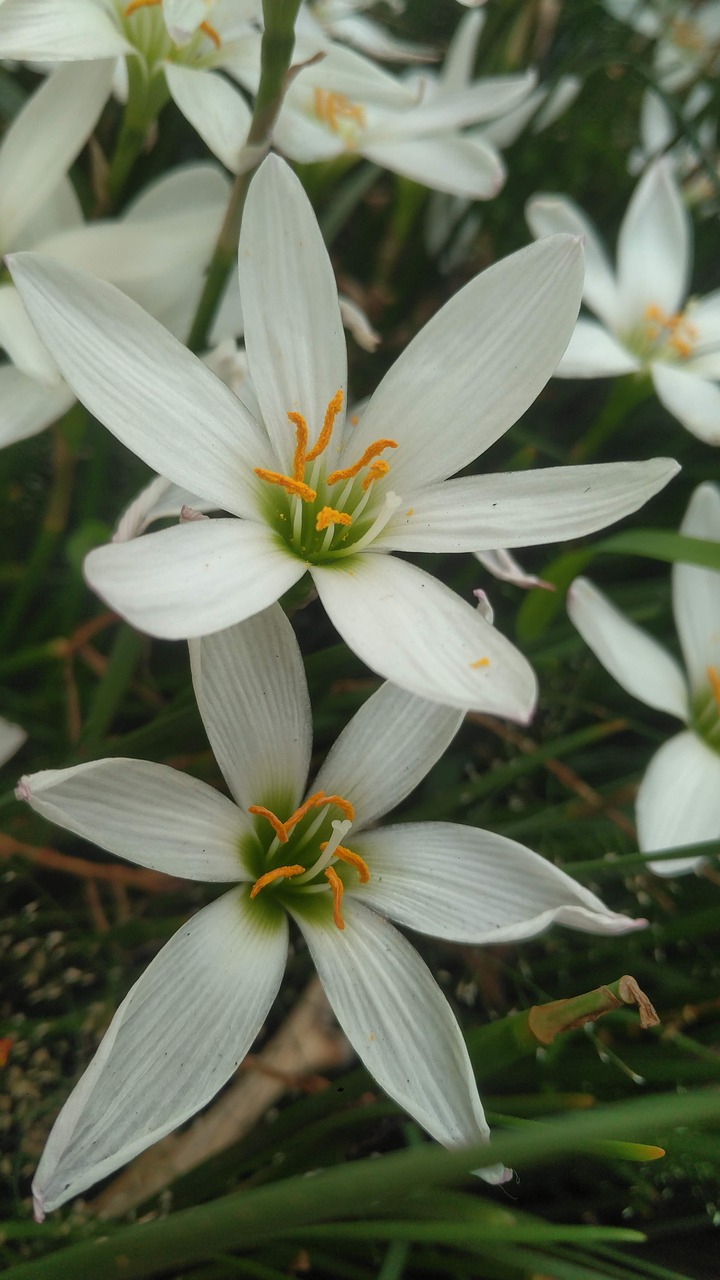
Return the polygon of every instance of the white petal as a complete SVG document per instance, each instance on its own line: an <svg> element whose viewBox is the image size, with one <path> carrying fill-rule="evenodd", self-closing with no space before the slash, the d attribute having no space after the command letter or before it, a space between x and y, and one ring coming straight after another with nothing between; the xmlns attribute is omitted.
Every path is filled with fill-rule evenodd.
<svg viewBox="0 0 720 1280"><path fill-rule="evenodd" d="M709 684L707 670L711 665L720 671L720 573L691 564L675 563L672 572L673 605L676 622L691 688L696 693L707 692ZM720 493L714 485L705 482L695 489L680 529L683 535L720 543Z"/></svg>
<svg viewBox="0 0 720 1280"><path fill-rule="evenodd" d="M486 20L486 14L477 10L463 15L453 33L439 76L441 82L447 89L456 89L464 86L470 82L474 75L478 45Z"/></svg>
<svg viewBox="0 0 720 1280"><path fill-rule="evenodd" d="M505 165L495 148L483 139L456 134L447 134L424 138L381 139L378 133L378 139L363 145L363 155L372 162L436 190L471 199L486 200L495 197L503 186L506 175Z"/></svg>
<svg viewBox="0 0 720 1280"><path fill-rule="evenodd" d="M279 605L275 605L227 630L189 642L194 689L211 746L234 798L245 808L252 804L263 804L280 815L290 816L303 797L310 761L312 737L312 717L303 661L290 623Z"/></svg>
<svg viewBox="0 0 720 1280"><path fill-rule="evenodd" d="M223 215L230 193L230 180L214 162L204 161L180 165L144 187L123 212L122 221L146 223L150 220L172 218L181 213L217 211Z"/></svg>
<svg viewBox="0 0 720 1280"><path fill-rule="evenodd" d="M475 552L476 557L486 570L499 580L505 581L524 589L528 589L536 587L554 591L554 586L535 575L530 574L524 570L517 560L505 548L498 548L491 551ZM478 589L474 593L481 603L486 594Z"/></svg>
<svg viewBox="0 0 720 1280"><path fill-rule="evenodd" d="M714 445L720 444L720 388L716 381L711 381L696 374L690 369L654 361L651 367L652 380L658 397L665 408L691 432L706 443Z"/></svg>
<svg viewBox="0 0 720 1280"><path fill-rule="evenodd" d="M688 216L668 161L661 159L648 168L636 188L623 220L618 241L618 286L623 324L629 328L642 319L647 305L658 305L668 316L678 311L686 298L691 262L691 230Z"/></svg>
<svg viewBox="0 0 720 1280"><path fill-rule="evenodd" d="M340 296L339 301L341 315L344 327L350 332L357 343L363 350L374 353L381 340L380 335L373 328L365 312L348 297Z"/></svg>
<svg viewBox="0 0 720 1280"><path fill-rule="evenodd" d="M642 851L649 852L713 840L720 836L720 756L702 741L695 733L688 731L674 736L654 755L643 778L636 801L636 815L639 845ZM671 875L696 870L706 859L690 857L651 862L649 867L660 875Z"/></svg>
<svg viewBox="0 0 720 1280"><path fill-rule="evenodd" d="M362 834L352 841L352 848L368 862L370 881L352 888L353 897L402 925L450 941L471 944L502 943L535 936L552 924L560 924L587 932L612 935L626 932L645 924L611 911L594 895L540 855L513 841L494 833L452 823L425 823L393 826Z"/></svg>
<svg viewBox="0 0 720 1280"><path fill-rule="evenodd" d="M234 1072L254 1042L279 987L286 961L288 931L283 917L270 918L266 911L258 912L242 890L232 890L188 921L158 954L120 1006L94 1058L62 1110L51 1133L32 1186L39 1217L91 1186L184 1122L211 1099Z"/></svg>
<svg viewBox="0 0 720 1280"><path fill-rule="evenodd" d="M180 518L182 512L185 507L202 512L214 510L213 506L187 490L181 489L162 477L156 477L138 495L122 514L119 519L112 537L113 543L126 541L139 536L156 520L172 517Z"/></svg>
<svg viewBox="0 0 720 1280"><path fill-rule="evenodd" d="M544 194L533 197L526 206L526 217L530 228L536 239L563 232L583 237L585 252L585 280L583 297L588 306L612 328L619 319L617 286L614 273L604 247L593 224L581 208L567 198L559 195Z"/></svg>
<svg viewBox="0 0 720 1280"><path fill-rule="evenodd" d="M14 250L31 249L48 235L83 225L84 219L81 205L69 177L63 177L45 201L25 223L14 239Z"/></svg>
<svg viewBox="0 0 720 1280"><path fill-rule="evenodd" d="M10 250L26 222L52 194L90 135L110 91L112 76L112 62L104 61L59 68L46 80L15 119L5 135L0 150L0 242L3 252ZM8 6L7 2L0 9L0 46L3 17Z"/></svg>
<svg viewBox="0 0 720 1280"><path fill-rule="evenodd" d="M171 95L179 109L211 150L232 172L238 172L239 163L246 141L252 113L240 92L218 73L201 69L193 69L168 62L165 65L165 75Z"/></svg>
<svg viewBox="0 0 720 1280"><path fill-rule="evenodd" d="M6 763L20 748L27 739L27 732L19 726L0 717L0 767Z"/></svg>
<svg viewBox="0 0 720 1280"><path fill-rule="evenodd" d="M576 578L568 592L567 605L569 616L585 641L605 668L626 691L649 706L685 720L689 713L688 695L684 675L674 658L651 636L626 618L587 578Z"/></svg>
<svg viewBox="0 0 720 1280"><path fill-rule="evenodd" d="M11 365L0 366L0 403L2 407L0 418L0 448L37 434L65 413L75 401L75 396L63 382L60 387L50 388L39 384L27 378Z"/></svg>
<svg viewBox="0 0 720 1280"><path fill-rule="evenodd" d="M245 208L238 256L240 285L246 323L245 340L250 372L269 434L279 458L290 464L295 446L295 432L287 417L288 411L300 412L306 419L311 443L320 432L328 404L339 389L345 392L347 374L345 341L333 270L311 206L299 182L287 165L275 155L267 158L251 183ZM344 411L335 425L338 439Z"/></svg>
<svg viewBox="0 0 720 1280"><path fill-rule="evenodd" d="M515 75L486 77L457 90L427 95L411 110L390 115L376 129L368 128L367 140L420 138L440 133L449 133L460 128L491 119L507 110L511 110L524 100L535 86L536 76L534 72Z"/></svg>
<svg viewBox="0 0 720 1280"><path fill-rule="evenodd" d="M417 697L387 682L368 699L338 738L322 767L312 789L322 789L328 794L339 794L351 802L355 810L353 831L375 821L398 804L413 791L444 752L462 724L463 712Z"/></svg>
<svg viewBox="0 0 720 1280"><path fill-rule="evenodd" d="M0 345L17 369L31 379L49 388L58 388L62 381L60 371L39 337L15 288L8 284L0 286Z"/></svg>
<svg viewBox="0 0 720 1280"><path fill-rule="evenodd" d="M582 318L578 321L567 348L556 370L556 376L571 378L588 378L621 376L636 371L641 367L639 362L620 341L599 323Z"/></svg>
<svg viewBox="0 0 720 1280"><path fill-rule="evenodd" d="M238 515L256 511L254 466L272 466L272 455L259 429L234 395L194 356L140 308L111 285L50 259L24 253L10 260L13 278L37 329L73 389L90 411L154 470Z"/></svg>
<svg viewBox="0 0 720 1280"><path fill-rule="evenodd" d="M345 900L343 912L345 928L342 932L332 923L296 915L325 990L339 1023L362 1061L380 1086L432 1136L448 1147L489 1140L489 1133L464 1041L446 998L416 951L391 925L350 898Z"/></svg>
<svg viewBox="0 0 720 1280"><path fill-rule="evenodd" d="M179 639L209 634L225 628L269 606L302 577L307 566L278 547L271 532L263 526L239 520L216 519L184 524L126 542L106 545L91 552L85 561L84 572L89 585L115 610L141 630L162 638Z"/></svg>
<svg viewBox="0 0 720 1280"><path fill-rule="evenodd" d="M162 5L163 17L169 34L174 43L181 45L187 43L197 28L205 19L208 9L207 0L163 0Z"/></svg>
<svg viewBox="0 0 720 1280"><path fill-rule="evenodd" d="M132 52L132 47L124 38L109 13L94 0L5 0L0 7L0 57L50 63L69 61L77 65L79 60L111 59Z"/></svg>
<svg viewBox="0 0 720 1280"><path fill-rule="evenodd" d="M405 551L471 551L533 545L562 541L592 533L633 512L667 484L680 469L675 460L658 458L643 462L627 462L562 467L467 477L443 482L405 496L409 507L396 513L378 538L378 545Z"/></svg>
<svg viewBox="0 0 720 1280"><path fill-rule="evenodd" d="M536 682L531 667L517 649L479 615L476 610L423 571L392 556L371 553L340 566L311 568L312 575L322 602L341 636L369 667L413 694L465 710L476 709L527 723L536 700Z"/></svg>
<svg viewBox="0 0 720 1280"><path fill-rule="evenodd" d="M568 237L556 237L532 245L494 265L460 290L420 332L386 375L349 440L346 453L357 457L377 438L390 436L400 444L391 461L392 487L406 489L443 479L464 467L501 436L531 404L554 371L574 328L582 289L582 253L580 245Z"/></svg>
<svg viewBox="0 0 720 1280"><path fill-rule="evenodd" d="M21 778L17 794L48 820L129 861L174 876L203 881L231 882L250 879L242 864L238 845L241 837L253 831L246 817L230 800L200 780L158 763L114 757L59 770L47 770Z"/></svg>
<svg viewBox="0 0 720 1280"><path fill-rule="evenodd" d="M358 14L337 18L327 24L332 37L352 45L370 57L390 61L415 62L431 60L437 55L431 46L418 45L394 38L378 24Z"/></svg>

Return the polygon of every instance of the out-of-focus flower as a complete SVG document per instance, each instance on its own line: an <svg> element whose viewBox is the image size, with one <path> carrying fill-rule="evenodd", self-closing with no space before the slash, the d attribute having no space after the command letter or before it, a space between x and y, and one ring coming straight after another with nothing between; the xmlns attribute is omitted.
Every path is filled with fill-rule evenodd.
<svg viewBox="0 0 720 1280"><path fill-rule="evenodd" d="M715 73L718 69L720 54L720 0L691 0L687 3L677 0L655 0L651 3L645 3L641 0L605 0L605 7L618 19L629 24L639 33L656 42L653 69L660 85L669 92L680 89L702 76Z"/></svg>
<svg viewBox="0 0 720 1280"><path fill-rule="evenodd" d="M232 71L235 58L241 54L245 62L244 43L254 28L255 0L5 0L0 7L0 56L36 62L73 63L103 58L125 59L125 71L120 81L131 98L134 119L149 127L170 96L213 153L233 172L242 166L251 110L239 90L218 71Z"/></svg>
<svg viewBox="0 0 720 1280"><path fill-rule="evenodd" d="M652 758L637 794L636 811L639 846L646 852L713 840L720 836L720 572L676 562L672 570L673 608L686 670L682 671L674 658L657 641L628 619L584 577L574 581L568 595L568 609L571 619L593 652L622 687L647 705L681 719L688 728L668 740ZM703 484L695 490L680 530L685 535L720 543L720 492L713 485ZM703 857L650 861L651 868L662 876L696 870L704 861Z"/></svg>
<svg viewBox="0 0 720 1280"><path fill-rule="evenodd" d="M228 198L229 184L225 175L213 164L196 164L177 169L146 188L120 219L85 223L71 184L66 180L60 183L36 220L29 219L15 246L34 250L112 281L178 336L183 338L189 329ZM0 393L3 408L0 423L0 447L36 434L72 406L76 398L34 328L11 281L0 287L0 342L12 363L0 366ZM223 337L239 323L235 281L216 323L213 336ZM94 64L78 69L81 79ZM4 149L0 151L0 173L4 166ZM70 68L55 74L65 77ZM2 189L0 185L0 211L3 200ZM54 76L44 88L54 84Z"/></svg>
<svg viewBox="0 0 720 1280"><path fill-rule="evenodd" d="M291 82L273 131L274 144L290 159L305 163L360 156L429 187L479 199L490 199L501 187L505 173L494 146L460 132L468 126L495 117L524 99L536 83L533 73L487 78L456 90L428 77L398 78L356 52L336 46L322 59L304 66ZM244 72L236 62L236 72L252 93L257 89L259 57L252 55ZM295 63L302 64L310 50L299 39L294 56Z"/></svg>
<svg viewBox="0 0 720 1280"><path fill-rule="evenodd" d="M660 160L651 165L638 183L622 223L618 240L617 273L612 270L597 233L587 216L571 201L559 195L538 195L529 202L526 216L536 238L564 231L584 235L586 258L584 302L599 317L600 323L581 318L556 372L562 377L589 378L648 372L660 401L687 429L708 443L720 444L720 290L702 299L687 299L692 259L691 225L668 160Z"/></svg>
<svg viewBox="0 0 720 1280"><path fill-rule="evenodd" d="M277 992L286 963L289 916L301 930L341 1027L376 1081L437 1140L451 1147L481 1142L490 1137L465 1045L450 1007L421 958L389 921L448 940L473 944L527 939L555 922L596 934L621 934L645 924L610 911L598 898L540 856L500 835L450 823L416 823L374 829L375 822L409 794L439 758L458 729L462 714L384 685L364 705L338 739L308 794L306 785L311 755L311 712L302 660L290 623L278 605L239 626L191 644L193 678L201 716L234 802L204 783L162 765L127 759L102 760L22 778L17 793L39 813L124 858L176 876L238 885L195 916L164 947L124 1000L90 1065L58 1117L32 1186L39 1219L181 1124L214 1096L252 1046ZM502 1181L508 1172L497 1165L480 1171L489 1181Z"/></svg>
<svg viewBox="0 0 720 1280"><path fill-rule="evenodd" d="M318 49L327 50L329 40L353 46L369 57L387 61L411 62L432 60L437 54L432 47L417 45L391 35L381 24L365 15L363 11L371 7L375 0L308 0L300 8L296 25L297 35L316 39ZM388 0L388 6L398 13L403 11L404 5L396 0Z"/></svg>
<svg viewBox="0 0 720 1280"><path fill-rule="evenodd" d="M0 717L0 768L20 749L27 738L27 733L19 726Z"/></svg>
<svg viewBox="0 0 720 1280"><path fill-rule="evenodd" d="M532 245L489 269L459 292L410 344L358 417L345 418L346 350L333 271L312 209L298 180L280 158L269 157L251 183L240 240L239 261L248 365L261 419L152 319L108 285L36 255L16 256L11 265L25 304L63 372L87 407L156 471L236 517L190 523L94 550L86 561L86 578L105 600L141 629L170 638L213 633L267 607L309 572L329 616L350 647L374 670L420 696L525 720L535 704L535 677L523 656L447 587L391 551L475 551L552 542L595 530L637 508L676 474L676 463L664 460L450 479L500 436L530 404L554 370L574 323L582 287L582 252L579 243L566 235Z"/></svg>

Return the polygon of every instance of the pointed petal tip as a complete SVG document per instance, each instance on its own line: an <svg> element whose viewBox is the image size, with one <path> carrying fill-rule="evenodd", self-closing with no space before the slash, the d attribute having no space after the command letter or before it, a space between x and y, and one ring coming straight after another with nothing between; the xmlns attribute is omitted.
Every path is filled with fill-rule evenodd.
<svg viewBox="0 0 720 1280"><path fill-rule="evenodd" d="M33 1189L33 1215L36 1223L41 1224L44 1222L45 1218L44 1200L40 1193Z"/></svg>
<svg viewBox="0 0 720 1280"><path fill-rule="evenodd" d="M29 802L31 793L30 791L29 780L27 776L23 775L17 783L14 793L16 798L20 801Z"/></svg>
<svg viewBox="0 0 720 1280"><path fill-rule="evenodd" d="M515 1171L500 1164L490 1166L477 1168L470 1171L473 1176L476 1176L493 1185L502 1185L514 1179L515 1177Z"/></svg>

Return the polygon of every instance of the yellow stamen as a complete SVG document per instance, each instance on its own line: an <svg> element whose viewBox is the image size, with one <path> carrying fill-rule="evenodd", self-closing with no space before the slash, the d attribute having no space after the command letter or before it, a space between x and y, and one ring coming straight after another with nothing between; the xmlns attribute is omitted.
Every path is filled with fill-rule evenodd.
<svg viewBox="0 0 720 1280"><path fill-rule="evenodd" d="M470 662L470 667L474 669L487 668L490 664L490 659L485 656L471 663Z"/></svg>
<svg viewBox="0 0 720 1280"><path fill-rule="evenodd" d="M288 412L287 417L294 425L296 429L296 446L293 463L293 478L300 483L303 479L308 437L308 430L306 420L300 413Z"/></svg>
<svg viewBox="0 0 720 1280"><path fill-rule="evenodd" d="M367 883L370 879L370 873L367 864L363 858L343 845L338 845L335 849L333 856L353 867L357 872L361 883ZM321 852L325 850L328 842L323 842L320 846Z"/></svg>
<svg viewBox="0 0 720 1280"><path fill-rule="evenodd" d="M379 454L387 448L398 448L397 442L390 439L379 439L369 446L358 461L350 467L332 472L327 477L328 484L334 484L341 480L345 480L353 478Z"/></svg>
<svg viewBox="0 0 720 1280"><path fill-rule="evenodd" d="M216 48L220 48L222 43L220 37L215 29L208 23L204 21L199 24L198 29L202 32L209 38Z"/></svg>
<svg viewBox="0 0 720 1280"><path fill-rule="evenodd" d="M711 665L707 667L706 671L710 685L712 695L719 709L720 709L720 673L716 667Z"/></svg>
<svg viewBox="0 0 720 1280"><path fill-rule="evenodd" d="M296 865L283 866L267 872L256 880L250 892L251 901L264 887L278 879L292 877L303 873L306 869L303 865L295 864Z"/></svg>
<svg viewBox="0 0 720 1280"><path fill-rule="evenodd" d="M330 884L332 892L333 902L333 919L335 924L339 929L344 930L345 925L341 915L341 905L343 893L343 884L340 878L332 867L327 867L324 873Z"/></svg>
<svg viewBox="0 0 720 1280"><path fill-rule="evenodd" d="M369 488L370 484L388 473L389 469L389 465L386 460L379 458L375 458L370 464L367 474L362 482L362 488L364 492Z"/></svg>
<svg viewBox="0 0 720 1280"><path fill-rule="evenodd" d="M353 121L362 128L365 122L364 110L360 105L354 104L342 93L328 91L317 87L314 90L314 105L316 117L326 123L334 133L340 132L340 121L344 119Z"/></svg>
<svg viewBox="0 0 720 1280"><path fill-rule="evenodd" d="M302 481L286 476L281 473L261 468L255 468L255 474L269 483L276 484L292 495L300 497L305 502L313 502L317 496L316 491Z"/></svg>
<svg viewBox="0 0 720 1280"><path fill-rule="evenodd" d="M263 806L256 805L248 806L248 812L265 818L269 821L278 839L282 843L287 843L288 836L283 823L273 812Z"/></svg>
<svg viewBox="0 0 720 1280"><path fill-rule="evenodd" d="M349 513L339 511L326 505L318 514L315 527L318 532L328 528L329 526L334 525L350 526L352 521Z"/></svg>
<svg viewBox="0 0 720 1280"><path fill-rule="evenodd" d="M124 17L130 16L136 11L145 7L153 7L161 4L163 0L131 0L124 10Z"/></svg>
<svg viewBox="0 0 720 1280"><path fill-rule="evenodd" d="M339 389L328 404L325 415L322 428L314 447L307 453L306 461L313 461L322 454L329 443L336 418L341 409L343 401L343 390Z"/></svg>

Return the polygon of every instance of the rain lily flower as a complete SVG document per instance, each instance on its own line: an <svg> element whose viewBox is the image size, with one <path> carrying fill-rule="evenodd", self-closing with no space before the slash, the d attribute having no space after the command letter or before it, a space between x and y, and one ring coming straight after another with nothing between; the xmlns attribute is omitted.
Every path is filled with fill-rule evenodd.
<svg viewBox="0 0 720 1280"><path fill-rule="evenodd" d="M712 840L720 837L720 572L676 562L672 569L673 608L686 670L651 636L624 617L609 600L586 579L576 579L568 594L568 614L590 648L622 687L647 705L681 719L687 728L667 741L653 757L641 783L636 805L639 848L646 852ZM720 492L712 484L702 484L695 490L680 530L683 535L720 542ZM658 875L672 875L697 869L705 860L696 856L648 863Z"/></svg>
<svg viewBox="0 0 720 1280"><path fill-rule="evenodd" d="M534 74L490 77L456 91L427 79L408 82L392 75L355 51L335 46L322 59L302 67L289 86L273 131L273 144L290 159L303 163L362 157L431 188L477 199L487 199L497 194L504 180L504 169L493 146L459 132L466 126L495 117L523 100L535 85ZM245 71L236 59L234 72L253 93L259 79L259 55L251 56ZM298 39L294 54L295 64L307 61L315 46Z"/></svg>
<svg viewBox="0 0 720 1280"><path fill-rule="evenodd" d="M654 60L654 72L661 87L668 92L681 89L699 77L717 72L720 55L720 0L691 0L685 4L678 0L656 0L652 3L643 3L638 0L605 0L605 7L618 19L629 24L641 34L656 41Z"/></svg>
<svg viewBox="0 0 720 1280"><path fill-rule="evenodd" d="M720 444L720 290L698 300L687 298L692 252L690 222L668 160L662 159L651 165L638 183L623 220L619 234L617 274L613 273L593 224L572 201L557 195L538 195L528 203L527 220L536 238L567 230L585 236L586 266L584 300L600 321L580 319L557 372L562 377L589 378L647 372L664 407L694 434L708 443Z"/></svg>
<svg viewBox="0 0 720 1280"><path fill-rule="evenodd" d="M253 1L234 0L230 5L222 0L5 0L0 7L0 57L57 63L105 59L126 59L126 81L134 116L149 127L170 96L213 153L234 172L241 165L251 112L241 93L218 70L232 70L233 60L243 49L244 40L254 29L248 19L257 8Z"/></svg>
<svg viewBox="0 0 720 1280"><path fill-rule="evenodd" d="M193 679L203 722L235 803L198 780L156 763L114 758L22 778L17 794L48 819L135 863L192 880L238 884L191 919L164 947L123 1001L92 1062L58 1116L33 1184L37 1218L79 1193L188 1119L220 1089L253 1045L277 992L287 960L288 916L300 928L343 1032L380 1086L438 1141L452 1147L487 1140L489 1133L464 1042L450 1007L421 958L388 920L440 938L464 943L507 942L535 935L554 922L591 933L619 935L644 923L609 911L599 899L540 856L502 836L443 821L367 829L412 791L452 740L463 714L383 685L364 705L338 739L308 793L306 783L311 754L311 716L303 664L291 625L278 605L233 628L190 644ZM498 1165L481 1171L492 1182L508 1173Z"/></svg>
<svg viewBox="0 0 720 1280"><path fill-rule="evenodd" d="M215 165L194 163L171 172L151 185L125 210L123 217L86 224L70 182L61 183L35 223L29 220L18 243L114 282L181 338L188 332L204 281L204 275L227 204L229 181ZM73 405L75 397L34 328L11 281L0 286L0 343L12 363L0 366L0 397L4 406L0 426L0 446L5 446L38 433ZM235 285L214 325L213 336L217 339L241 325ZM4 150L0 148L0 168L2 172ZM4 198L0 187L0 211ZM66 77L69 68L57 74Z"/></svg>
<svg viewBox="0 0 720 1280"><path fill-rule="evenodd" d="M243 387L237 397L167 332L112 286L38 255L16 255L10 267L27 308L67 380L90 411L157 472L231 516L189 523L92 551L86 562L87 581L118 611L139 628L168 639L211 634L266 608L308 573L336 629L370 668L419 696L526 720L534 707L536 680L525 659L466 603L417 567L387 552L475 551L551 542L593 531L631 511L660 489L678 468L668 459L446 480L494 442L531 403L556 366L573 326L582 287L581 247L569 236L550 238L499 263L462 289L412 342L355 421L345 419L346 351L333 271L311 207L296 177L278 157L267 158L250 185L239 247L240 282L245 314L245 340L255 411Z"/></svg>

